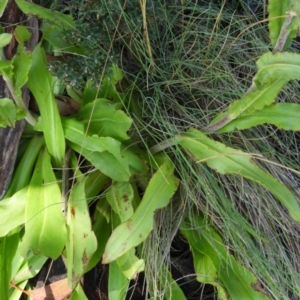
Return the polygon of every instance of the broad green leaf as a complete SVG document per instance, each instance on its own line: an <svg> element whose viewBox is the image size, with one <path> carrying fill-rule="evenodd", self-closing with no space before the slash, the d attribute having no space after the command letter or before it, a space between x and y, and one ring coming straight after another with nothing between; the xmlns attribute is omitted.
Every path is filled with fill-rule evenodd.
<svg viewBox="0 0 300 300"><path fill-rule="evenodd" d="M23 235L20 251L25 258L29 248L32 249L34 253L41 253L46 256L56 259L61 255L66 239L66 229L64 217L62 213L61 194L59 186L51 165L50 156L45 148L40 154L32 178L28 187L25 214L25 234Z"/></svg>
<svg viewBox="0 0 300 300"><path fill-rule="evenodd" d="M9 0L3 0L1 1L0 2L0 18L1 18L7 5L8 1Z"/></svg>
<svg viewBox="0 0 300 300"><path fill-rule="evenodd" d="M28 85L38 104L41 115L43 130L48 151L53 157L57 165L62 166L65 152L65 142L63 130L59 113L52 91L53 80L51 75L47 69L45 54L40 44L38 44L34 50L32 56L32 65L29 74Z"/></svg>
<svg viewBox="0 0 300 300"><path fill-rule="evenodd" d="M5 81L8 81L8 79L12 79L13 75L13 67L12 60L0 60L0 73L3 77Z"/></svg>
<svg viewBox="0 0 300 300"><path fill-rule="evenodd" d="M99 152L107 151L119 158L121 158L120 153L120 149L121 143L117 140L113 138L109 137L100 137L95 134L92 136L87 136L84 129L83 124L75 119L71 118L64 118L63 121L63 126L66 138L68 140L75 144L79 145L88 150Z"/></svg>
<svg viewBox="0 0 300 300"><path fill-rule="evenodd" d="M300 124L299 120L300 112L300 105L296 104L288 103L279 103L277 104L273 104L269 106L264 107L262 110L253 112L251 114L240 117L232 121L228 124L221 128L218 132L229 132L235 129L243 130L254 126L261 125L267 123L272 124L276 126L281 129L287 130L300 131Z"/></svg>
<svg viewBox="0 0 300 300"><path fill-rule="evenodd" d="M51 10L43 7L31 2L23 0L15 0L16 3L22 11L26 14L32 14L37 16L41 19L44 19L50 21L54 23L60 23L62 27L66 28L66 29L75 27L75 25L71 15L69 15L63 14L55 10Z"/></svg>
<svg viewBox="0 0 300 300"><path fill-rule="evenodd" d="M102 190L103 190L105 185L108 181L109 179L106 175L95 169L94 171L86 175L85 184L85 190L86 198L90 201L97 197Z"/></svg>
<svg viewBox="0 0 300 300"><path fill-rule="evenodd" d="M266 84L270 82L276 82L281 79L287 81L295 79L300 80L300 54L284 52L285 53L275 53L267 52L258 59L257 63L258 71L256 75L253 80L257 85Z"/></svg>
<svg viewBox="0 0 300 300"><path fill-rule="evenodd" d="M87 104L97 99L98 97L98 89L94 86L94 82L91 80L87 80L83 93L82 100L82 104Z"/></svg>
<svg viewBox="0 0 300 300"><path fill-rule="evenodd" d="M121 271L125 276L129 280L138 278L137 277L138 273L143 272L145 267L145 263L143 259L139 259L135 254L135 248L133 248L128 251L118 258L116 260L117 264L119 267Z"/></svg>
<svg viewBox="0 0 300 300"><path fill-rule="evenodd" d="M134 144L132 140L128 140L130 141L123 142L121 146L121 149L122 157L126 158L129 164L130 172L131 174L135 174L139 175L146 174L148 170L147 163L147 159L143 157L145 157L145 152L144 152Z"/></svg>
<svg viewBox="0 0 300 300"><path fill-rule="evenodd" d="M129 180L131 175L129 170L128 161L124 158L118 159L112 154L107 151L101 152L94 152L86 149L74 143L69 143L70 147L87 159L91 164L103 173L112 179L116 181L124 182Z"/></svg>
<svg viewBox="0 0 300 300"><path fill-rule="evenodd" d="M17 115L17 111L19 111L19 110L11 99L6 98L2 98L1 100L0 98L0 127L8 127L6 126L14 127L17 120L21 118ZM24 115L21 114L22 117L26 116L23 114Z"/></svg>
<svg viewBox="0 0 300 300"><path fill-rule="evenodd" d="M190 129L188 132L178 137L178 143L200 163L205 162L211 168L222 174L235 174L249 179L261 185L270 191L281 203L288 211L291 216L295 221L300 222L300 207L294 196L287 187L283 185L275 178L257 166L253 161L253 155L241 151L227 146L211 139L196 129Z"/></svg>
<svg viewBox="0 0 300 300"><path fill-rule="evenodd" d="M13 57L12 62L13 60L13 67L14 73L13 77L14 87L15 94L20 97L22 97L22 92L21 88L25 85L28 80L28 77L29 71L31 67L32 61L32 57L31 53L26 52L24 46L18 46L18 50L17 54Z"/></svg>
<svg viewBox="0 0 300 300"><path fill-rule="evenodd" d="M9 300L20 300L22 295L22 290L13 289L13 288L11 289L12 291L10 295ZM27 286L28 281L25 281L19 284L18 285L19 288L21 289L25 289L26 284Z"/></svg>
<svg viewBox="0 0 300 300"><path fill-rule="evenodd" d="M27 193L27 187L15 193L12 197L4 199L0 201L0 216L1 214L0 223L0 237L6 236L10 231L20 225L25 223L25 209Z"/></svg>
<svg viewBox="0 0 300 300"><path fill-rule="evenodd" d="M88 271L98 264L104 252L105 246L108 240L111 233L111 225L108 221L109 216L110 218L111 213L110 208L107 202L100 200L99 200L96 206L96 211L93 217L94 221L92 228L94 233L95 233L97 240L97 248L90 260L87 267L86 266L86 271Z"/></svg>
<svg viewBox="0 0 300 300"><path fill-rule="evenodd" d="M72 293L72 295L67 299L72 300L88 300L88 299L85 294L81 285L79 284L78 284L75 289Z"/></svg>
<svg viewBox="0 0 300 300"><path fill-rule="evenodd" d="M278 39L283 24L285 20L285 16L288 9L287 9L289 4L289 0L280 0L282 1L274 0L269 0L268 6L269 18L269 23L268 23L270 34L270 39L273 47L274 47Z"/></svg>
<svg viewBox="0 0 300 300"><path fill-rule="evenodd" d="M94 134L105 137L111 137L117 139L121 141L129 139L127 132L131 126L132 120L122 111L116 109L114 103L106 99L97 99L94 101L89 103L83 107L81 109L77 115L77 119L82 122L88 130L89 136Z"/></svg>
<svg viewBox="0 0 300 300"><path fill-rule="evenodd" d="M107 189L106 198L115 213L117 218L114 218L114 228L115 224L118 225L127 221L133 215L134 211L132 204L134 196L134 192L132 187L130 183L114 182L108 190ZM144 261L138 258L135 254L135 250L136 249L132 248L117 259L117 263L120 268L122 272L128 279L132 279L136 278L137 274L144 271Z"/></svg>
<svg viewBox="0 0 300 300"><path fill-rule="evenodd" d="M85 180L81 180L72 188L68 202L67 221L67 227L68 237L66 245L67 261L68 283L73 289L77 284L84 273L89 262L97 247L97 239L92 229L90 216L85 193Z"/></svg>
<svg viewBox="0 0 300 300"><path fill-rule="evenodd" d="M109 270L108 289L108 295L109 299L119 300L123 300L125 299L129 284L129 280L124 276L116 262L112 262L109 266Z"/></svg>
<svg viewBox="0 0 300 300"><path fill-rule="evenodd" d="M18 231L15 230L9 234L5 236L0 238L0 268L1 272L0 281L0 294L2 299L9 299L9 283L11 279L12 271L13 258L17 249L20 237Z"/></svg>
<svg viewBox="0 0 300 300"><path fill-rule="evenodd" d="M31 179L32 173L37 159L41 149L44 144L44 138L41 134L37 134L33 136L28 145L25 152L23 153L22 157L15 170L8 190L5 197L9 197L11 196L28 185Z"/></svg>
<svg viewBox="0 0 300 300"><path fill-rule="evenodd" d="M77 152L81 154L103 173L114 180L123 182L128 181L131 175L130 173L128 160L126 156L124 157L120 150L120 142L110 137L100 137L96 135L90 136L85 135L83 126L78 120L64 118L63 123L66 139L70 141L70 146Z"/></svg>
<svg viewBox="0 0 300 300"><path fill-rule="evenodd" d="M132 202L134 195L134 193L131 184L126 182L125 183L119 182L114 182L107 191L106 195L106 199L120 219L122 223L126 222L133 214L134 211L132 206Z"/></svg>
<svg viewBox="0 0 300 300"><path fill-rule="evenodd" d="M157 294L157 288L159 288L159 292L164 294L164 299L167 300L174 300L172 299L181 300L186 300L186 298L183 292L177 283L172 277L172 275L166 266L163 264L159 273L159 278L158 287L157 284L154 288L154 289ZM151 291L148 291L152 294L155 294Z"/></svg>
<svg viewBox="0 0 300 300"><path fill-rule="evenodd" d="M30 31L24 26L19 25L15 28L14 35L15 37L18 42L21 46L24 46L24 42L28 41L30 38Z"/></svg>
<svg viewBox="0 0 300 300"><path fill-rule="evenodd" d="M257 278L247 269L237 262L233 255L229 253L221 238L212 226L205 224L204 218L195 214L189 222L181 224L181 231L187 240L193 253L194 264L196 273L198 274L197 279L204 283L209 283L217 286L220 293L221 299L228 299L227 292L230 299L235 300L245 299L250 300L266 300L270 298L268 296L255 289L255 287L259 282ZM191 229L196 227L201 229L199 231ZM207 272L207 279L205 276L202 272ZM227 293L225 295L225 289Z"/></svg>
<svg viewBox="0 0 300 300"><path fill-rule="evenodd" d="M229 123L233 120L241 116L246 115L255 111L260 110L274 102L276 97L287 82L287 80L280 78L268 84L263 85L258 87L253 91L245 95L239 100L235 101L228 107L227 111L219 115L206 127L206 131L210 132L214 132L220 129Z"/></svg>
<svg viewBox="0 0 300 300"><path fill-rule="evenodd" d="M158 209L166 206L175 192L178 186L178 179L173 175L174 167L168 159L158 170L151 179L140 204L131 218L117 227L113 232L107 244L103 257L103 263L110 263L125 253L145 240L153 228L154 218L154 212Z"/></svg>
<svg viewBox="0 0 300 300"><path fill-rule="evenodd" d="M16 285L17 285L22 282L34 277L38 274L48 259L48 257L41 255L43 254L38 254L36 255L32 253L34 252L30 252L28 256L24 259L23 263L12 279L11 282Z"/></svg>
<svg viewBox="0 0 300 300"><path fill-rule="evenodd" d="M6 33L1 33L0 36L0 48L2 48L8 45L10 42L13 36L12 34ZM1 8L1 4L0 5L0 10ZM1 2L2 2L1 0L0 4Z"/></svg>
<svg viewBox="0 0 300 300"><path fill-rule="evenodd" d="M117 102L124 100L124 96L120 93L117 90L116 86L122 79L124 75L122 71L115 65L113 65L113 66L109 68L109 72L106 77L102 80L100 89L98 92L98 98L101 98L112 99Z"/></svg>
<svg viewBox="0 0 300 300"><path fill-rule="evenodd" d="M53 50L56 50L69 53L84 54L84 50L82 47L69 44L68 44L64 38L65 33L64 31L64 27L59 22L47 21L47 20L42 23L42 27L41 29L43 33L43 37L41 37L49 43L49 44L53 46Z"/></svg>

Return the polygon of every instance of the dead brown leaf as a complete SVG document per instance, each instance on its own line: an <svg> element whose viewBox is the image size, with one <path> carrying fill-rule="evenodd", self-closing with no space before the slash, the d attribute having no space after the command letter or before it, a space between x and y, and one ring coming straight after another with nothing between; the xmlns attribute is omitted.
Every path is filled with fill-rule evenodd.
<svg viewBox="0 0 300 300"><path fill-rule="evenodd" d="M72 289L69 287L67 278L60 280L43 287L33 290L26 291L19 288L13 284L11 283L10 285L28 295L33 299L36 300L64 300L72 293Z"/></svg>

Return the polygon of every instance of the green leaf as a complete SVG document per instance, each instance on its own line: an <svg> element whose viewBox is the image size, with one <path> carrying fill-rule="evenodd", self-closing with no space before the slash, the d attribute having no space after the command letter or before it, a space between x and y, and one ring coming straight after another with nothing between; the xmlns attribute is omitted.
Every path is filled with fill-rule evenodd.
<svg viewBox="0 0 300 300"><path fill-rule="evenodd" d="M22 92L21 88L27 83L28 79L29 70L30 70L32 63L32 57L31 53L26 52L24 46L18 46L18 50L16 55L14 56L12 60L14 73L13 77L14 87L15 94L20 97L22 97Z"/></svg>
<svg viewBox="0 0 300 300"><path fill-rule="evenodd" d="M43 150L40 154L30 184L28 188L25 212L25 233L23 237L20 250L25 258L29 248L31 249L36 253L41 253L46 256L56 259L61 255L66 239L66 230L64 218L62 213L61 194L60 189L53 171L50 160L50 156L46 150Z"/></svg>
<svg viewBox="0 0 300 300"><path fill-rule="evenodd" d="M89 103L83 107L79 112L76 117L80 121L85 125L88 130L88 134L91 135L95 134L100 136L107 137L111 137L117 139L121 141L129 139L127 132L131 126L132 120L122 111L116 109L114 104L110 101L106 99L97 99L94 101Z"/></svg>
<svg viewBox="0 0 300 300"><path fill-rule="evenodd" d="M0 127L8 127L6 126L14 127L17 120L18 120L17 115L17 111L18 109L11 99L6 98L2 98L1 100L0 98Z"/></svg>
<svg viewBox="0 0 300 300"><path fill-rule="evenodd" d="M88 299L85 294L81 285L79 284L78 284L75 289L72 293L72 295L67 299L72 300L88 300Z"/></svg>
<svg viewBox="0 0 300 300"><path fill-rule="evenodd" d="M5 197L9 197L14 194L28 185L31 179L32 173L37 159L40 151L45 142L44 143L44 138L41 134L37 134L33 136L26 148L26 150L23 154L22 157L15 170L8 190Z"/></svg>
<svg viewBox="0 0 300 300"><path fill-rule="evenodd" d="M67 225L68 237L66 245L67 261L68 283L73 288L77 285L82 275L83 275L90 260L97 248L97 239L92 229L90 216L85 193L85 180L81 180L72 188L68 203L67 220Z"/></svg>
<svg viewBox="0 0 300 300"><path fill-rule="evenodd" d="M282 44L283 49L288 47L291 45L292 41L297 35L298 28L300 24L299 20L300 6L298 0L269 0L268 6L269 18L269 26L270 36L271 42L274 47L278 41ZM291 17L291 15L294 17L289 20L287 19ZM282 31L286 31L285 33ZM282 39L282 41L279 40Z"/></svg>
<svg viewBox="0 0 300 300"><path fill-rule="evenodd" d="M280 0L282 1L274 0L269 0L268 7L269 17L269 21L268 26L269 24L270 37L273 48L274 47L278 39L283 24L285 20L285 16L288 8L289 0Z"/></svg>
<svg viewBox="0 0 300 300"><path fill-rule="evenodd" d="M123 300L125 299L129 284L129 280L124 276L116 262L112 262L109 266L109 270L108 289L108 295L109 299L119 300Z"/></svg>
<svg viewBox="0 0 300 300"><path fill-rule="evenodd" d="M53 46L53 50L57 50L59 51L71 53L81 54L83 55L85 51L84 50L79 44L79 46L75 46L71 44L68 44L64 38L65 33L64 31L64 27L58 22L48 21L44 21L41 29L43 33L43 37L41 37L49 43L49 44Z"/></svg>
<svg viewBox="0 0 300 300"><path fill-rule="evenodd" d="M16 252L18 245L20 237L19 236L19 232L17 231L18 232L13 231L13 232L4 237L0 237L0 268L1 272L0 283L0 294L2 299L9 299L9 282L10 284L12 274L13 258Z"/></svg>
<svg viewBox="0 0 300 300"><path fill-rule="evenodd" d="M11 280L13 284L17 285L22 282L34 277L39 273L41 269L48 259L48 257L44 256L41 254L35 254L31 251L30 251L25 259L22 260L20 254L18 253L14 258L14 266L21 260L21 264L15 273L15 274L12 280Z"/></svg>
<svg viewBox="0 0 300 300"><path fill-rule="evenodd" d="M300 54L284 52L285 53L275 53L267 52L258 59L257 63L258 71L256 75L253 80L257 85L266 84L272 81L276 82L281 79L287 82L294 79L300 79Z"/></svg>
<svg viewBox="0 0 300 300"><path fill-rule="evenodd" d="M28 41L30 38L30 31L24 26L19 25L15 28L14 35L15 37L18 42L21 46L24 46L24 42Z"/></svg>
<svg viewBox="0 0 300 300"><path fill-rule="evenodd" d="M105 263L110 263L125 253L145 240L153 228L154 216L154 212L158 209L166 206L175 192L178 186L178 179L173 175L174 167L170 160L166 161L152 177L146 190L143 199L131 218L117 227L113 232L106 246L102 262Z"/></svg>
<svg viewBox="0 0 300 300"><path fill-rule="evenodd" d="M135 254L136 251L134 247L116 259L116 261L120 269L126 278L130 280L132 279L136 279L138 274L144 271L145 265L145 263L143 259L139 259Z"/></svg>
<svg viewBox="0 0 300 300"><path fill-rule="evenodd" d="M114 180L123 182L129 180L130 176L129 163L127 158L123 156L120 150L120 142L110 137L88 136L85 135L83 125L78 121L74 119L69 119L63 118L63 124L65 131L66 139L71 140L70 146L77 152L81 154L103 173Z"/></svg>
<svg viewBox="0 0 300 300"><path fill-rule="evenodd" d="M269 106L263 108L262 110L253 112L253 113L240 117L232 121L228 124L221 128L218 132L230 132L236 129L242 130L250 128L254 126L261 125L266 123L274 125L281 129L287 130L300 131L300 124L299 120L300 110L300 105L296 104L288 103L279 103L277 104L273 104Z"/></svg>
<svg viewBox="0 0 300 300"><path fill-rule="evenodd" d="M52 91L52 87L53 83L51 75L47 69L45 54L40 44L38 44L32 54L32 66L29 73L28 85L38 104L41 115L43 130L48 151L53 157L57 165L62 166L65 152L65 142L63 130L59 113Z"/></svg>
<svg viewBox="0 0 300 300"><path fill-rule="evenodd" d="M249 179L259 184L269 190L281 203L288 211L291 216L295 221L300 222L300 206L294 196L287 187L283 185L275 178L257 166L253 161L253 155L228 147L221 143L215 141L206 136L206 135L195 129L190 129L187 133L178 137L178 143L200 163L205 162L211 168L222 174L235 174Z"/></svg>
<svg viewBox="0 0 300 300"><path fill-rule="evenodd" d="M259 282L257 278L247 269L237 262L233 255L229 253L221 238L212 226L206 225L203 217L195 214L188 222L181 225L181 231L187 240L192 250L195 270L198 275L196 279L203 283L207 283L215 285L218 289L220 298L225 300L229 298L235 300L244 299L251 300L266 300L270 298L268 296L256 290L255 287ZM191 228L202 228L198 231L194 230Z"/></svg>
<svg viewBox="0 0 300 300"><path fill-rule="evenodd" d="M174 300L172 299L181 300L186 300L186 298L183 292L176 281L172 278L172 275L169 270L164 263L161 265L161 269L159 272L159 281L158 286L157 284L154 288L157 296L157 289L158 287L160 293L163 293L164 297L165 300ZM153 290L149 290L150 294L155 294L151 291Z"/></svg>
<svg viewBox="0 0 300 300"><path fill-rule="evenodd" d="M8 77L9 78L12 78L13 76L13 67L12 60L0 60L0 73L4 78L4 79L6 82Z"/></svg>
<svg viewBox="0 0 300 300"><path fill-rule="evenodd" d="M97 202L96 211L93 217L95 221L92 227L92 229L96 236L97 240L97 248L90 260L87 267L86 266L86 271L88 271L98 264L104 252L105 246L108 240L111 233L111 225L108 221L106 217L110 217L111 211L110 211L108 203L105 201L101 201L101 200Z"/></svg>
<svg viewBox="0 0 300 300"><path fill-rule="evenodd" d="M134 196L134 192L132 187L130 183L126 183L114 182L108 190L106 198L108 202L111 206L117 217L117 221L114 222L114 224L118 225L127 221L133 215L134 211L132 204ZM145 265L143 260L138 258L135 254L135 250L136 249L132 248L117 259L117 263L120 268L122 272L128 279L132 279L136 278L137 274L143 271Z"/></svg>
<svg viewBox="0 0 300 300"><path fill-rule="evenodd" d="M34 3L25 1L23 0L15 0L16 3L22 11L26 14L30 14L38 16L40 19L44 19L52 22L61 24L61 26L67 29L74 28L75 26L73 19L71 15L62 14L55 10L45 8Z"/></svg>
<svg viewBox="0 0 300 300"><path fill-rule="evenodd" d="M1 33L0 36L0 48L2 48L8 45L10 42L13 36L12 34L6 33ZM1 4L0 5L0 10L1 8ZM1 2L2 2L1 0L0 4Z"/></svg>
<svg viewBox="0 0 300 300"><path fill-rule="evenodd" d="M219 115L206 127L206 131L210 132L214 132L220 129L229 123L233 120L241 116L246 115L255 111L263 109L264 107L273 103L276 97L280 91L287 82L287 79L279 79L272 82L258 87L253 91L245 95L239 100L233 102L229 107L226 112Z"/></svg>
<svg viewBox="0 0 300 300"><path fill-rule="evenodd" d="M0 223L0 237L7 235L10 231L20 225L25 223L25 209L27 194L27 187L14 194L12 197L1 200L0 205L0 216L1 214Z"/></svg>
<svg viewBox="0 0 300 300"><path fill-rule="evenodd" d="M1 1L0 2L0 18L1 18L7 5L8 1L9 0L3 0Z"/></svg>
<svg viewBox="0 0 300 300"><path fill-rule="evenodd" d="M106 196L106 198L108 202L111 206L114 211L119 217L122 223L127 221L133 214L134 210L133 209L132 202L134 195L134 193L131 184L126 182L125 183L119 182L114 182L111 186L107 191Z"/></svg>

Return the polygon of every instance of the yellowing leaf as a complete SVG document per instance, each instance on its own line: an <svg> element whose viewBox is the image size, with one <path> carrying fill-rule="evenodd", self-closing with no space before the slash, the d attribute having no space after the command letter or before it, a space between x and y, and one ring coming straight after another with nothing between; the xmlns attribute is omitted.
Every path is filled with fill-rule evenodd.
<svg viewBox="0 0 300 300"><path fill-rule="evenodd" d="M36 290L22 290L23 292L29 296L34 300L65 300L72 292L72 290L68 284L68 282L67 278L55 282L43 287L35 289ZM10 284L14 287L18 289L19 288L12 284Z"/></svg>

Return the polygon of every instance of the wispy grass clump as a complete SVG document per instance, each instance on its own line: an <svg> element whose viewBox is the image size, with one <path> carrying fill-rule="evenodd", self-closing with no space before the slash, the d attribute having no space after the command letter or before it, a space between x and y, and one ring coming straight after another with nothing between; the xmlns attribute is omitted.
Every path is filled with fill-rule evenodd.
<svg viewBox="0 0 300 300"><path fill-rule="evenodd" d="M240 98L249 88L256 69L255 62L264 53L270 50L266 20L261 16L255 16L249 11L236 12L229 7L213 5L210 1L201 1L198 5L186 1L182 7L179 3L166 9L163 2L156 1L153 5L153 15L149 15L148 30L153 58L151 61L145 45L145 39L132 37L124 47L123 68L128 71L127 75L139 89L139 101L144 123L144 132L141 136L150 136L154 144L180 133L191 127L204 128L210 120L236 99ZM299 273L300 269L299 258L300 251L298 243L300 236L299 225L294 222L273 196L261 187L237 176L223 176L216 174L201 164L191 163L177 146L167 151L175 160L178 175L182 181L180 200L182 213L193 214L195 208L206 216L208 222L213 224L220 232L228 248L242 263L259 277L266 291L275 299L298 299ZM267 125L248 130L213 137L229 146L264 156L262 160L256 161L281 182L289 187L296 197L300 200L299 175L292 170L299 170L299 135L289 132L282 132ZM278 101L297 102L298 82L292 82L281 94ZM168 228L159 230L170 237L177 225L176 219L171 215L166 223ZM133 21L125 14L126 25L130 33L139 32ZM154 15L157 9L162 10L159 16ZM173 231L168 229L173 226Z"/></svg>

